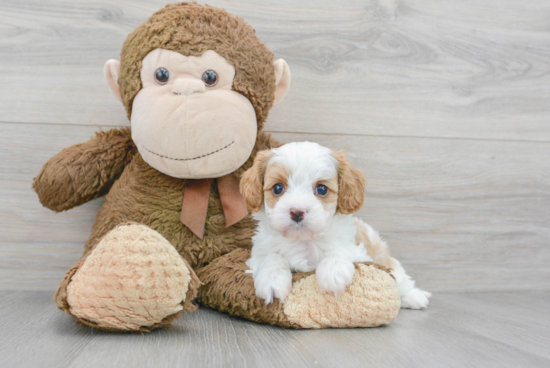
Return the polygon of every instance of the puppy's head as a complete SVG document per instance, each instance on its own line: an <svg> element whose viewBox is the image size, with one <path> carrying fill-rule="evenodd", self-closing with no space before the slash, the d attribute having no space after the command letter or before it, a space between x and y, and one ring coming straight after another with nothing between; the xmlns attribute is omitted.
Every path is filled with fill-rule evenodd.
<svg viewBox="0 0 550 368"><path fill-rule="evenodd" d="M312 239L326 228L328 222L335 213L350 214L359 210L363 205L366 186L366 182L361 172L350 165L346 156L343 152L331 150L311 142L288 143L280 148L259 152L252 167L242 176L240 187L249 209L252 213L260 212L263 204L272 228L282 233L287 237L301 240Z"/></svg>

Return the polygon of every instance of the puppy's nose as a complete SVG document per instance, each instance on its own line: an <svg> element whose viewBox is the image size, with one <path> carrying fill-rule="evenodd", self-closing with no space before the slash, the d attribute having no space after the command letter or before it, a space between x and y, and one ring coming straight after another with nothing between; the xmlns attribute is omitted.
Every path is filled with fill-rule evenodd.
<svg viewBox="0 0 550 368"><path fill-rule="evenodd" d="M297 223L301 222L304 219L305 213L306 212L300 209L291 209L290 212L290 216L293 221Z"/></svg>
<svg viewBox="0 0 550 368"><path fill-rule="evenodd" d="M205 92L205 84L201 80L190 78L179 78L174 81L172 88L172 93L179 95L188 95L199 92Z"/></svg>

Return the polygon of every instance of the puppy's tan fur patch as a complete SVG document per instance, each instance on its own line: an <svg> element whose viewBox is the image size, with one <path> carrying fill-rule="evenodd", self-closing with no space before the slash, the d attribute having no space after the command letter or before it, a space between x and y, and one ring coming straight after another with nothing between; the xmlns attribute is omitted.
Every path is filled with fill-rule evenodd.
<svg viewBox="0 0 550 368"><path fill-rule="evenodd" d="M355 240L357 244L363 243L366 247L367 253L375 262L387 268L391 269L395 269L396 265L395 260L391 257L389 247L383 242L372 242L368 235L368 231L361 221L356 220L355 223L357 226L357 232Z"/></svg>
<svg viewBox="0 0 550 368"><path fill-rule="evenodd" d="M351 214L359 211L362 207L364 202L366 189L366 180L362 172L358 169L351 166L347 157L343 151L333 151L332 153L338 162L338 185L339 189L338 196L338 211L343 214Z"/></svg>
<svg viewBox="0 0 550 368"><path fill-rule="evenodd" d="M322 205L326 208L331 206L329 205L333 205L338 202L338 177L333 178L319 181L314 184L313 191L317 198L324 204ZM328 192L326 196L321 196L316 193L316 187L319 185L324 185L328 188Z"/></svg>
<svg viewBox="0 0 550 368"><path fill-rule="evenodd" d="M274 153L270 150L266 150L258 153L251 168L244 173L240 182L240 191L244 198L248 209L252 213L257 213L261 209L264 199L264 195L263 180L268 163Z"/></svg>
<svg viewBox="0 0 550 368"><path fill-rule="evenodd" d="M286 190L288 186L288 179L289 173L287 168L283 165L276 163L269 166L265 172L264 183L263 187L266 204L271 208L273 208L282 195L275 195L272 191L273 187L277 184L282 184Z"/></svg>

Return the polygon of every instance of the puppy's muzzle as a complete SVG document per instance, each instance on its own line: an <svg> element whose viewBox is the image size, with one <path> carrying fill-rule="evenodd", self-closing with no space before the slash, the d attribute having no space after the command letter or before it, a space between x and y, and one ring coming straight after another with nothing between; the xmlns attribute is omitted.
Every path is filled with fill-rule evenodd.
<svg viewBox="0 0 550 368"><path fill-rule="evenodd" d="M290 212L290 216L292 220L293 221L297 223L301 222L304 219L305 213L306 212L300 209L291 209Z"/></svg>

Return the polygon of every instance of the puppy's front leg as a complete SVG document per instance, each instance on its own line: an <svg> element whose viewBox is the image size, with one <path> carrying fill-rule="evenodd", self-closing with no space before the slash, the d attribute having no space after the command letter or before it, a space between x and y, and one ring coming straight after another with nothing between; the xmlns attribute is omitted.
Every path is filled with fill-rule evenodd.
<svg viewBox="0 0 550 368"><path fill-rule="evenodd" d="M265 300L266 305L272 303L274 298L278 298L282 303L292 289L292 275L290 269L289 263L285 258L278 254L265 254L263 255L256 255L249 259L247 263L253 275L256 296Z"/></svg>
<svg viewBox="0 0 550 368"><path fill-rule="evenodd" d="M338 296L343 293L348 286L352 283L355 272L355 268L354 264L349 257L346 257L337 253L329 253L331 254L326 254L316 268L316 276L319 286L322 290L335 295Z"/></svg>

